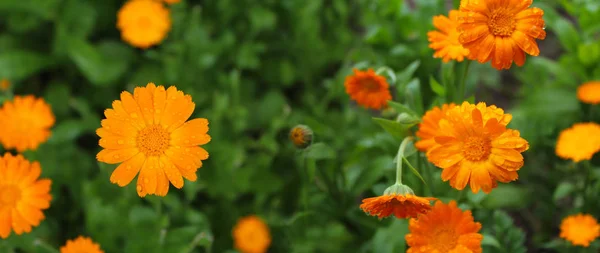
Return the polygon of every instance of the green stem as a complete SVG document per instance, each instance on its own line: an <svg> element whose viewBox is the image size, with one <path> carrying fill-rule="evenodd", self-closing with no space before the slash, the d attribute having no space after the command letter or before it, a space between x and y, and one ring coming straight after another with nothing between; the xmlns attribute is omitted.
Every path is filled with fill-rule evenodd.
<svg viewBox="0 0 600 253"><path fill-rule="evenodd" d="M594 110L596 106L597 105L591 104L588 112L588 119L589 121L593 121L594 117Z"/></svg>
<svg viewBox="0 0 600 253"><path fill-rule="evenodd" d="M42 240L38 238L34 240L34 245L38 246L39 247L43 248L48 252L54 252L58 253L59 252L56 248L52 247Z"/></svg>
<svg viewBox="0 0 600 253"><path fill-rule="evenodd" d="M414 138L410 136L407 137L405 137L400 146L396 157L396 184L402 184L402 168L403 162L404 152L408 143Z"/></svg>
<svg viewBox="0 0 600 253"><path fill-rule="evenodd" d="M584 202L583 204L584 210L587 205L587 188L589 187L591 179L591 165L589 160L587 160L582 162L583 167L585 175L586 175L584 181L584 185L582 189L582 193Z"/></svg>
<svg viewBox="0 0 600 253"><path fill-rule="evenodd" d="M466 66L464 67L464 71L461 79L461 83L459 85L459 95L462 99L462 100L466 99L465 90L466 92L466 82L468 73L471 63L470 59L466 61Z"/></svg>
<svg viewBox="0 0 600 253"><path fill-rule="evenodd" d="M433 175L431 163L427 162L428 161L423 161L425 165L424 167L425 174L427 178L427 181L432 182L433 182ZM429 188L431 192L431 196L438 196L434 193L436 192L435 189L434 183L431 183ZM420 156L418 160L421 161L422 159L424 160L426 159L422 157L424 156Z"/></svg>

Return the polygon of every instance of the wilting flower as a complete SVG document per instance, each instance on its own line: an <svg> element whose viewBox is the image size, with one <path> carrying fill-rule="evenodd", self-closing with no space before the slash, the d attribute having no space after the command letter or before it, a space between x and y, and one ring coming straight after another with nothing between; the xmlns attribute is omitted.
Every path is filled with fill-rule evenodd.
<svg viewBox="0 0 600 253"><path fill-rule="evenodd" d="M259 217L252 215L240 219L232 230L232 234L235 248L243 253L266 253L271 243L271 235L268 226Z"/></svg>
<svg viewBox="0 0 600 253"><path fill-rule="evenodd" d="M437 106L426 112L422 119L422 121L419 125L419 129L415 135L421 139L415 143L416 148L421 151L426 152L430 148L436 144L434 137L438 134L439 130L439 122L444 116L448 110L456 106L454 103L444 104L441 108Z"/></svg>
<svg viewBox="0 0 600 253"><path fill-rule="evenodd" d="M478 233L481 228L480 222L475 222L470 211L462 211L453 199L448 205L444 204L440 201L436 202L434 207L427 214L421 215L416 219L409 219L409 229L410 233L405 236L409 248L406 253L440 253L444 252L461 253L482 253L481 243L483 236Z"/></svg>
<svg viewBox="0 0 600 253"><path fill-rule="evenodd" d="M26 96L15 96L12 101L5 101L0 110L0 143L7 149L11 149L16 148L17 152L22 152L26 150L36 150L40 144L46 141L51 136L50 128L55 124L55 118L49 105L41 98L36 98L30 94Z"/></svg>
<svg viewBox="0 0 600 253"><path fill-rule="evenodd" d="M565 159L570 159L576 162L584 160L590 160L594 154L600 151L600 125L596 123L591 122L587 123L576 123L571 127L562 131L558 138L556 146L556 155Z"/></svg>
<svg viewBox="0 0 600 253"><path fill-rule="evenodd" d="M45 217L42 210L49 208L52 197L49 193L51 185L51 180L47 179L39 179L41 172L40 164L37 162L29 163L22 155L13 156L9 153L5 153L3 157L0 157L0 237L5 239L10 235L11 230L18 235L31 232L32 228L38 226Z"/></svg>
<svg viewBox="0 0 600 253"><path fill-rule="evenodd" d="M429 47L435 50L434 57L437 58L442 58L443 62L448 62L451 60L455 60L459 62L463 61L465 57L469 55L469 50L463 47L461 43L458 40L459 34L457 30L459 10L451 10L448 17L441 15L433 17L433 24L439 31L432 31L428 32L428 39L430 43Z"/></svg>
<svg viewBox="0 0 600 253"><path fill-rule="evenodd" d="M427 197L422 197L416 196L411 188L402 184L396 184L387 188L382 196L374 197L363 199L360 208L366 213L372 216L376 216L380 219L393 215L397 218L402 219L412 217L416 217L420 214L427 213L431 208L430 201L435 200L437 198Z"/></svg>
<svg viewBox="0 0 600 253"><path fill-rule="evenodd" d="M377 74L371 68L366 71L361 71L353 68L354 74L346 77L345 84L346 93L360 105L366 108L376 109L380 109L387 105L387 101L393 99L389 90L389 85L384 77Z"/></svg>
<svg viewBox="0 0 600 253"><path fill-rule="evenodd" d="M534 56L538 56L540 52L535 39L545 39L546 35L545 28L545 23L542 18L544 11L535 7L529 8L533 0L511 1L485 0L463 0L460 5L458 21L459 40L470 52L469 58L476 59L481 63L491 61L493 67L499 70L511 68L513 60L519 67L525 63L525 53Z"/></svg>
<svg viewBox="0 0 600 253"><path fill-rule="evenodd" d="M439 123L439 133L434 138L436 143L427 153L428 160L443 169L442 178L445 182L449 180L452 187L462 191L468 183L475 194L481 189L487 193L497 186L497 181L508 182L518 179L517 171L524 165L522 153L529 148L528 142L520 137L519 131L505 128L512 118L511 114L505 114L503 110L493 106L486 106L485 102L475 105L465 102L447 111L446 115Z"/></svg>
<svg viewBox="0 0 600 253"><path fill-rule="evenodd" d="M60 253L84 253L82 252L89 253L103 253L105 252L101 249L99 244L94 243L91 239L87 237L80 236L73 240L68 240L66 244L60 248Z"/></svg>
<svg viewBox="0 0 600 253"><path fill-rule="evenodd" d="M145 87L136 87L133 94L125 91L121 93L121 99L113 102L113 108L105 110L106 119L102 120L101 127L95 132L101 137L99 144L103 149L97 155L98 161L113 164L121 163L112 173L110 181L122 187L128 185L139 172L137 183L137 194L142 197L151 194L165 196L169 188L169 181L177 188L183 187L184 183L182 177L192 181L197 179L196 170L202 166L202 160L207 159L209 155L207 151L199 146L208 143L211 138L207 133L209 129L207 119L201 118L194 119L186 122L196 108L190 96L172 86L166 89L162 86L156 87L152 82Z"/></svg>
<svg viewBox="0 0 600 253"><path fill-rule="evenodd" d="M169 11L160 1L150 0L130 0L119 10L117 18L117 26L121 32L121 36L123 40L136 47L144 49L160 43L164 39L171 28L171 23Z"/></svg>
<svg viewBox="0 0 600 253"><path fill-rule="evenodd" d="M296 147L300 148L304 148L308 147L311 143L312 142L313 134L312 130L307 126L303 125L298 125L296 126L290 130L289 137L290 139Z"/></svg>
<svg viewBox="0 0 600 253"><path fill-rule="evenodd" d="M560 237L565 239L571 242L575 246L580 245L578 246L588 247L590 243L600 236L600 226L597 221L594 217L588 214L578 214L576 215L572 215L564 218L560 226Z"/></svg>
<svg viewBox="0 0 600 253"><path fill-rule="evenodd" d="M592 104L600 104L600 81L591 81L585 83L578 87L577 92L577 96L580 101L585 103Z"/></svg>
<svg viewBox="0 0 600 253"><path fill-rule="evenodd" d="M11 84L9 80L5 79L1 79L3 80L0 80L0 90L5 91L9 89Z"/></svg>

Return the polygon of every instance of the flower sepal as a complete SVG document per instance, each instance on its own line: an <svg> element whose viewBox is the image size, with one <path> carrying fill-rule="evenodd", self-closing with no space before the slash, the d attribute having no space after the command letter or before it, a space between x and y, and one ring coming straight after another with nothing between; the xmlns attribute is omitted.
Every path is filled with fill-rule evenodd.
<svg viewBox="0 0 600 253"><path fill-rule="evenodd" d="M389 187L384 191L384 195L415 195L414 191L409 187L405 185L400 183L397 183Z"/></svg>

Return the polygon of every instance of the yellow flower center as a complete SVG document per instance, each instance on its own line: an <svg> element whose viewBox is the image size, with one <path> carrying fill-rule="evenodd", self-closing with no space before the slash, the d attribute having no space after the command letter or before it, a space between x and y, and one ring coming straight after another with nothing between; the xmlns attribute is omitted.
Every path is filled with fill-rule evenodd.
<svg viewBox="0 0 600 253"><path fill-rule="evenodd" d="M137 146L139 150L147 156L159 156L169 147L170 143L170 134L162 126L158 125L150 125L145 128L138 133L136 140Z"/></svg>
<svg viewBox="0 0 600 253"><path fill-rule="evenodd" d="M466 159L472 161L479 161L487 159L491 152L491 141L487 138L476 136L472 136L467 138L464 142L463 147L463 154Z"/></svg>
<svg viewBox="0 0 600 253"><path fill-rule="evenodd" d="M459 238L457 234L454 230L443 227L434 232L431 238L431 245L440 252L449 252L457 246Z"/></svg>
<svg viewBox="0 0 600 253"><path fill-rule="evenodd" d="M11 185L6 185L4 186L0 186L0 206L14 206L21 198L21 193L20 189L15 186Z"/></svg>
<svg viewBox="0 0 600 253"><path fill-rule="evenodd" d="M495 9L489 17L488 24L489 29L493 35L498 36L510 36L516 28L516 22L514 18L514 15L510 13L507 9Z"/></svg>

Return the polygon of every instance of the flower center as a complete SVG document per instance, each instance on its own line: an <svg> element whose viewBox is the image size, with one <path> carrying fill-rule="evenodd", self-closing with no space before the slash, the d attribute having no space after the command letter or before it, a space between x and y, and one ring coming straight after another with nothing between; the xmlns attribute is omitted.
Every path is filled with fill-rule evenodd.
<svg viewBox="0 0 600 253"><path fill-rule="evenodd" d="M489 29L493 35L500 36L510 36L516 28L516 22L513 15L506 9L498 9L493 11L489 17L488 24Z"/></svg>
<svg viewBox="0 0 600 253"><path fill-rule="evenodd" d="M21 191L16 186L10 185L6 185L4 186L0 186L0 206L14 206L21 198Z"/></svg>
<svg viewBox="0 0 600 253"><path fill-rule="evenodd" d="M449 252L457 247L459 237L455 231L447 228L441 228L434 232L431 238L431 245L440 252Z"/></svg>
<svg viewBox="0 0 600 253"><path fill-rule="evenodd" d="M376 81L371 79L366 79L368 80L363 80L362 84L364 89L370 92L375 91L377 91L379 89L379 85Z"/></svg>
<svg viewBox="0 0 600 253"><path fill-rule="evenodd" d="M145 128L138 133L136 140L137 146L139 150L147 156L159 156L169 147L170 139L170 134L162 126L158 125L150 125Z"/></svg>
<svg viewBox="0 0 600 253"><path fill-rule="evenodd" d="M152 23L149 17L140 17L137 22L139 27L139 28L144 29L148 29L150 27Z"/></svg>
<svg viewBox="0 0 600 253"><path fill-rule="evenodd" d="M487 159L491 152L491 141L487 138L475 136L471 136L466 139L463 145L463 154L466 159L472 161L479 161Z"/></svg>

